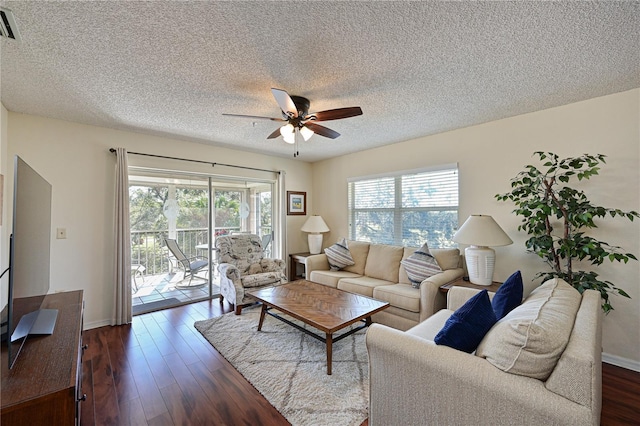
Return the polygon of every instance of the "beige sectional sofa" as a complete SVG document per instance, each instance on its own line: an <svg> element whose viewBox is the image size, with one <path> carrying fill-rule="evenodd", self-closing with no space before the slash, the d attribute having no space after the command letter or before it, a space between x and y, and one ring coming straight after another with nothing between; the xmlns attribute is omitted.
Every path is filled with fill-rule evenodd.
<svg viewBox="0 0 640 426"><path fill-rule="evenodd" d="M375 324L367 330L366 341L369 358L370 394L369 425L446 424L467 425L596 425L600 422L602 385L601 358L602 311L600 293L588 289L582 295L561 280L555 279L549 281L528 296L522 304L496 323L488 332L474 353L468 353L433 343L434 339L452 313L478 291L454 286L448 293L448 307L406 332Z"/></svg>
<svg viewBox="0 0 640 426"><path fill-rule="evenodd" d="M453 281L463 276L462 258L458 249L430 249L442 271L422 282L419 289L413 287L404 268L400 262L413 254L418 249L405 247L354 241L346 241L355 264L339 270L331 270L325 254L312 255L306 258L306 275L309 280L343 290L367 296L390 303L390 307L372 317L373 321L401 330L406 330L414 326L446 306L446 295L438 290L440 286Z"/></svg>

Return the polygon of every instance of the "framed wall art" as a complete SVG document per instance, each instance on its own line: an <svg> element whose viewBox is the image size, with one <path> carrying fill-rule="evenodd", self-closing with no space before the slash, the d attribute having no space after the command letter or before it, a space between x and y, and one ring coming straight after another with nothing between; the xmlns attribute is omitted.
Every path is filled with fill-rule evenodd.
<svg viewBox="0 0 640 426"><path fill-rule="evenodd" d="M306 215L306 192L287 191L287 215Z"/></svg>

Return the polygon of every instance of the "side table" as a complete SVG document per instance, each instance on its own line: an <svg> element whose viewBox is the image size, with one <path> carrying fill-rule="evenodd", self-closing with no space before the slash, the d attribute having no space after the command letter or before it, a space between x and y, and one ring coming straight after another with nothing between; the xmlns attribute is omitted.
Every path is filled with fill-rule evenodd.
<svg viewBox="0 0 640 426"><path fill-rule="evenodd" d="M312 254L308 252L303 253L293 253L289 254L290 259L289 272L289 281L295 281L301 279L306 279L306 258ZM298 265L302 265L302 275L298 274Z"/></svg>
<svg viewBox="0 0 640 426"><path fill-rule="evenodd" d="M487 286L472 284L471 282L463 280L463 278L460 278L455 281L440 286L439 290L443 293L447 293L451 287L455 286L471 288L482 290L482 289L486 289L491 292L496 292L502 283L500 282L493 281L491 285Z"/></svg>

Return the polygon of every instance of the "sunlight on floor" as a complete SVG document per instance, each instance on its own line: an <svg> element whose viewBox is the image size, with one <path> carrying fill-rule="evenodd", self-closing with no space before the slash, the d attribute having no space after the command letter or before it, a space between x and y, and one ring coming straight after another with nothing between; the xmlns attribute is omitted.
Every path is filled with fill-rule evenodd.
<svg viewBox="0 0 640 426"><path fill-rule="evenodd" d="M176 299L181 302L187 302L197 300L201 300L209 296L209 288L206 281L202 278L198 277L194 277L190 287L178 287L179 283L187 284L189 279L183 280L183 273L166 273L161 275L144 276L144 279L138 276L135 280L132 280L132 305L136 306L168 299ZM212 285L212 295L219 294L219 286L215 275Z"/></svg>

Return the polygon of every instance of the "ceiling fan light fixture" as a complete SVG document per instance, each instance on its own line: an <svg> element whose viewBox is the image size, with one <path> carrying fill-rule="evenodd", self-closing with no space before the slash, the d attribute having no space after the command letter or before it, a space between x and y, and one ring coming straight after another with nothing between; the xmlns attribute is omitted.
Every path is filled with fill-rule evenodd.
<svg viewBox="0 0 640 426"><path fill-rule="evenodd" d="M297 137L296 133L299 131L304 141L308 141L314 134L331 139L335 139L340 136L340 133L316 123L320 121L327 121L353 117L363 114L361 107L346 107L320 111L309 114L310 101L305 97L290 95L282 89L272 88L271 91L282 113L282 118L278 118L248 115L232 114L223 113L223 115L275 121L282 123L281 127L277 128L267 136L267 139L274 139L282 136L285 142L289 144L295 145L294 152L294 157L297 156Z"/></svg>
<svg viewBox="0 0 640 426"><path fill-rule="evenodd" d="M302 126L300 129L300 133L305 141L308 141L314 134L314 132L312 130L305 126Z"/></svg>
<svg viewBox="0 0 640 426"><path fill-rule="evenodd" d="M294 144L295 142L295 133L291 132L293 133L286 133L282 135L285 142L289 144Z"/></svg>
<svg viewBox="0 0 640 426"><path fill-rule="evenodd" d="M283 137L286 137L287 135L291 135L294 133L294 129L293 125L289 123L289 124L284 125L280 128L280 132Z"/></svg>

